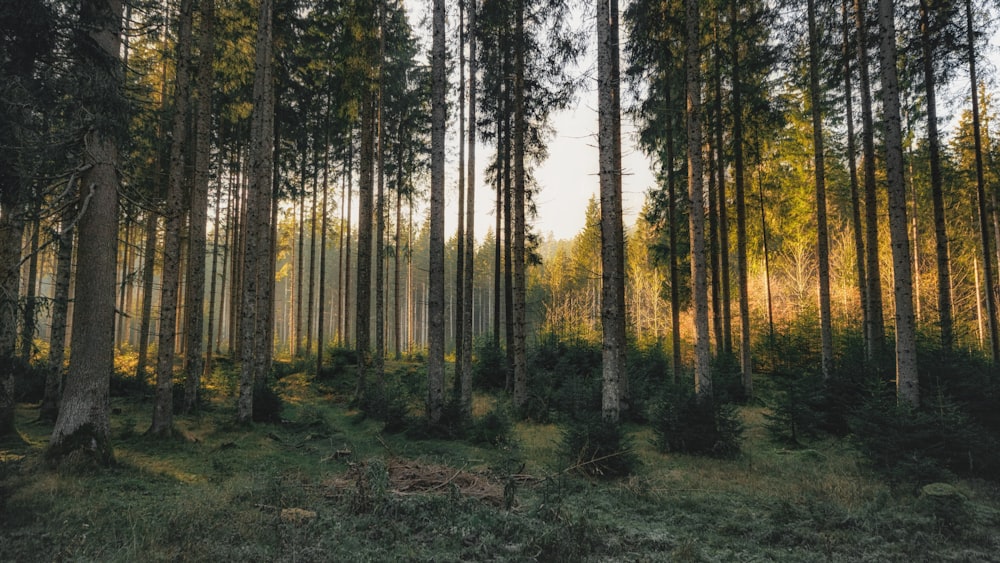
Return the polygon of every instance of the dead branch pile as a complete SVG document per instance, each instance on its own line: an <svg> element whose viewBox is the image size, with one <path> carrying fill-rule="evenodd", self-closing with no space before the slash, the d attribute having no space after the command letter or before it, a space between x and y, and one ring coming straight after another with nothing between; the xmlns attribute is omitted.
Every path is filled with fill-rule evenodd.
<svg viewBox="0 0 1000 563"><path fill-rule="evenodd" d="M388 478L387 491L398 496L425 494L455 494L484 501L497 506L504 505L504 486L496 479L487 475L442 465L406 459L392 458L385 462ZM353 464L347 472L324 483L332 496L366 486L369 462Z"/></svg>

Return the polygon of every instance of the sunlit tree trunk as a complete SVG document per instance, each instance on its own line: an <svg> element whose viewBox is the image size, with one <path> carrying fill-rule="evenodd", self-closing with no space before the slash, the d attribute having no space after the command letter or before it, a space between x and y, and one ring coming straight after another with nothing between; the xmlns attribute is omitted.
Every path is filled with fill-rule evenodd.
<svg viewBox="0 0 1000 563"><path fill-rule="evenodd" d="M261 298L268 294L266 274L270 274L270 224L273 172L274 124L274 101L272 47L273 27L272 0L260 0L254 69L253 108L251 131L250 183L245 204L247 208L242 271L240 325L240 357L241 361L237 419L241 424L252 421L254 389L258 381L259 356L266 355L266 351L257 347L267 333L266 319L270 316L262 305L266 305Z"/></svg>
<svg viewBox="0 0 1000 563"><path fill-rule="evenodd" d="M715 147L718 176L717 180L718 184L719 252L719 276L721 288L721 311L722 333L721 351L728 355L732 353L732 316L731 297L729 216L726 186L726 154L724 140L725 116L723 109L723 101L722 84L723 80L722 63L723 59L721 29L721 17L722 9L717 9L715 16L715 75L713 80L715 89L715 112L717 117L715 131Z"/></svg>
<svg viewBox="0 0 1000 563"><path fill-rule="evenodd" d="M431 135L432 139L431 172L429 263L428 325L429 339L428 369L427 410L428 423L435 424L440 420L444 404L444 356L445 334L444 255L444 230L445 136L446 120L445 93L446 87L445 64L445 11L444 0L433 0L432 39L432 124Z"/></svg>
<svg viewBox="0 0 1000 563"><path fill-rule="evenodd" d="M831 314L829 245L825 176L825 165L822 120L822 103L823 94L820 88L820 69L819 35L817 29L815 0L807 0L809 55L809 105L812 118L817 231L817 249L821 335L821 368L824 379L829 377L833 366L833 347Z"/></svg>
<svg viewBox="0 0 1000 563"><path fill-rule="evenodd" d="M455 293L454 319L455 357L454 397L460 400L463 394L462 360L465 317L463 311L465 305L464 292L465 220L465 148L466 105L465 96L465 68L466 64L465 51L465 0L458 0L458 71L458 115L459 119L458 134L459 153L457 174L458 178L457 186L458 198L456 242Z"/></svg>
<svg viewBox="0 0 1000 563"><path fill-rule="evenodd" d="M56 239L56 257L55 290L52 302L48 367L44 394L40 409L40 419L54 422L58 415L59 404L61 400L67 330L67 319L70 296L70 282L72 266L75 206L67 205L64 209ZM76 194L78 189L72 186L76 178L70 178L68 189L69 193ZM154 220L154 241L155 245L155 218ZM137 380L145 381L144 375ZM148 319L146 325L148 331Z"/></svg>
<svg viewBox="0 0 1000 563"><path fill-rule="evenodd" d="M328 114L324 129L323 158L323 171L321 213L320 244L319 287L317 309L317 340L316 363L316 374L320 374L324 358L324 349L326 342L324 313L326 305L326 273L327 243L329 214L328 203L329 181L329 163L328 158L330 121Z"/></svg>
<svg viewBox="0 0 1000 563"><path fill-rule="evenodd" d="M892 245L895 304L896 376L898 402L916 407L919 403L919 390L917 376L916 330L913 307L913 293L910 250L908 238L907 207L904 178L899 93L897 73L895 24L893 0L879 0L880 53L886 150L887 154L886 167L888 186L890 233Z"/></svg>
<svg viewBox="0 0 1000 563"><path fill-rule="evenodd" d="M158 340L155 397L150 434L165 435L172 431L173 421L173 369L177 330L177 314L180 280L181 232L184 216L185 155L188 149L187 138L188 110L190 95L190 62L192 46L192 0L182 0L180 7L175 76L175 113L173 119L165 213L165 230L160 305L159 336Z"/></svg>
<svg viewBox="0 0 1000 563"><path fill-rule="evenodd" d="M78 224L78 263L87 265L78 269L75 283L74 326L89 329L72 331L70 366L59 414L45 455L55 462L78 452L102 465L108 465L113 458L110 436L109 376L113 368L116 248L118 221L118 152L114 133L107 127L121 116L108 114L122 101L123 74L120 65L120 48L122 4L119 0L82 0L80 7L82 37L90 47L76 49L82 72L94 81L92 87L101 89L90 93L101 105L88 108L100 123L86 132L84 158L89 169L81 176L81 212Z"/></svg>
<svg viewBox="0 0 1000 563"><path fill-rule="evenodd" d="M210 171L212 105L212 96L214 81L214 0L200 0L201 26L199 30L199 49L200 55L197 79L198 96L197 100L195 124L196 129L195 176L190 196L189 245L185 310L187 318L186 345L184 409L189 412L196 408L198 403L201 378L205 363L203 358L204 342L204 308L207 218Z"/></svg>
<svg viewBox="0 0 1000 563"><path fill-rule="evenodd" d="M525 159L527 118L525 102L525 45L524 20L525 0L517 0L515 9L514 54L514 125L512 149L513 155L513 178L514 182L512 198L513 216L513 270L512 291L513 305L511 322L513 326L513 342L508 344L513 351L513 401L515 408L520 409L526 405L528 397L528 378L526 358L526 222L525 214L526 194L526 180Z"/></svg>
<svg viewBox="0 0 1000 563"><path fill-rule="evenodd" d="M734 193L737 216L737 269L741 331L740 342L740 361L741 377L745 394L749 398L753 396L751 345L748 279L748 257L746 197L745 188L743 121L741 66L738 44L739 14L737 0L730 0L730 40L732 63L732 105L733 127Z"/></svg>
<svg viewBox="0 0 1000 563"><path fill-rule="evenodd" d="M619 84L614 62L618 59L619 47L616 40L618 21L617 0L597 0L598 103L599 129L598 133L601 205L601 241L602 297L601 315L603 336L602 341L602 414L605 421L618 423L624 397L623 386L626 347L625 332L626 316L625 301L624 241L620 161L616 161L616 152L620 151L619 127L616 122L620 120Z"/></svg>
<svg viewBox="0 0 1000 563"><path fill-rule="evenodd" d="M685 0L686 44L685 62L686 90L686 121L688 153L688 175L690 222L692 293L695 321L695 389L700 401L711 401L712 395L711 359L709 337L707 267L706 258L704 198L702 156L701 92L702 80L700 64L700 17L698 0Z"/></svg>

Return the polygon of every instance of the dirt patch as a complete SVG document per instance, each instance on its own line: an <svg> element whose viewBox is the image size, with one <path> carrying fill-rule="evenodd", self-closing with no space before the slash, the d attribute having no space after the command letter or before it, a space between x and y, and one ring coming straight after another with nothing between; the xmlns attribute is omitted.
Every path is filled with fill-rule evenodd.
<svg viewBox="0 0 1000 563"><path fill-rule="evenodd" d="M379 486L372 482L379 478L372 474L383 470L372 471L376 463L384 465L384 474L387 478L384 491L397 496L402 496L422 494L455 494L484 501L497 506L504 505L504 485L492 476L449 466L399 458L392 458L384 462L367 462L352 464L348 471L324 483L329 493L338 495Z"/></svg>

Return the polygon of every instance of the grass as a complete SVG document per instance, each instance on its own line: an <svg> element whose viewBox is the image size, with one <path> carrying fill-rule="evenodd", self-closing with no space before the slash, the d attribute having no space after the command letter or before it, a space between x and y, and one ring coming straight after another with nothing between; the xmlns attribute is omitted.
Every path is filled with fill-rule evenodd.
<svg viewBox="0 0 1000 563"><path fill-rule="evenodd" d="M513 445L493 449L458 441L408 439L404 434L382 434L380 424L349 409L346 395L298 373L281 378L278 387L285 401L283 423L236 427L231 397L219 390L199 414L177 417L178 439L158 440L144 436L152 404L131 398L114 398L112 424L117 468L79 475L45 467L41 455L52 426L37 422L37 408L22 404L17 416L22 439L0 444L0 560L159 561L163 560L372 561L606 561L997 561L1000 550L1000 491L995 484L970 480L955 483L964 498L956 512L937 512L910 490L894 490L868 471L848 442L832 440L814 442L808 449L788 449L767 439L762 408L741 410L747 429L742 455L732 461L656 453L648 427L628 427L642 465L632 477L610 482L589 481L570 471L557 454L561 433L557 425L515 424ZM476 396L475 411L480 415L497 406L494 397Z"/></svg>

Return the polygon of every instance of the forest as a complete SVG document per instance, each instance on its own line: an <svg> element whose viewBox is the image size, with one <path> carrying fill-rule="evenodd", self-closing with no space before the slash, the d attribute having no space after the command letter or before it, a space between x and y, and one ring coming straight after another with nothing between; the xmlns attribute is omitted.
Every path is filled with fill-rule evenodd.
<svg viewBox="0 0 1000 563"><path fill-rule="evenodd" d="M996 44L1000 3L990 0L309 0L24 0L0 3L0 560L579 561L995 561L1000 550L1000 143ZM587 181L569 191L537 174L559 142L558 119L572 111L593 121ZM553 197L588 201L578 234L553 237L538 202ZM623 160L631 150L646 155L653 180L635 189ZM640 209L622 202L641 189Z"/></svg>

